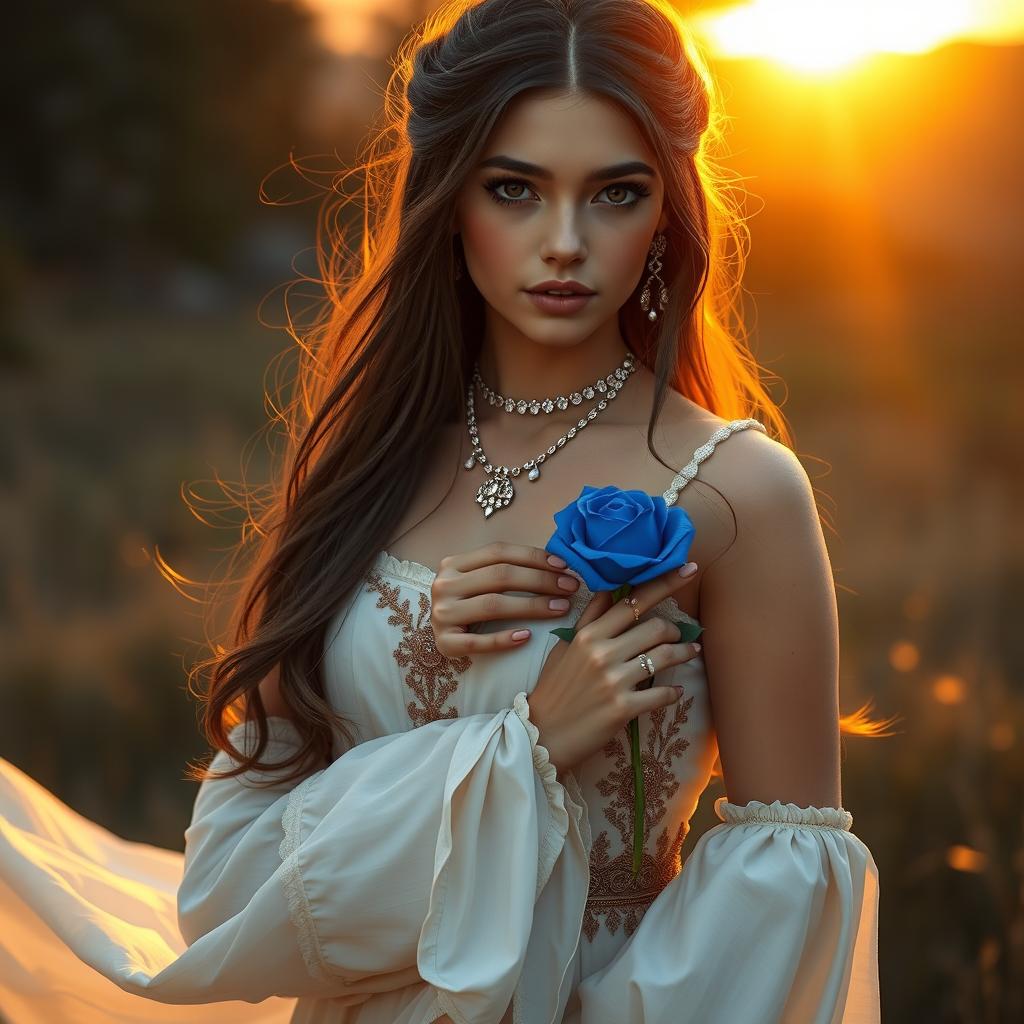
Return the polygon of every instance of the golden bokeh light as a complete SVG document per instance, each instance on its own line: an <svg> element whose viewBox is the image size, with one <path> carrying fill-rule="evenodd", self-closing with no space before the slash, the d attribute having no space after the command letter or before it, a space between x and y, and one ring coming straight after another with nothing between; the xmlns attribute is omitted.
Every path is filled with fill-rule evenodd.
<svg viewBox="0 0 1024 1024"><path fill-rule="evenodd" d="M946 674L937 677L932 684L932 696L937 702L948 705L955 705L961 703L966 697L966 685L963 679L954 675Z"/></svg>
<svg viewBox="0 0 1024 1024"><path fill-rule="evenodd" d="M898 671L908 672L916 668L920 660L920 653L916 645L908 641L899 641L891 645L889 652L889 664Z"/></svg>
<svg viewBox="0 0 1024 1024"><path fill-rule="evenodd" d="M956 871L979 873L984 870L988 861L987 854L966 845L955 845L948 848L946 856L947 864Z"/></svg>

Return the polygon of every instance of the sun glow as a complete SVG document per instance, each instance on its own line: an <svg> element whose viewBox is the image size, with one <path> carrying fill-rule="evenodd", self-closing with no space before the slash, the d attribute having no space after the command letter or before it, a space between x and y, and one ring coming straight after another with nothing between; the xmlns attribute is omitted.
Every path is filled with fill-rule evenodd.
<svg viewBox="0 0 1024 1024"><path fill-rule="evenodd" d="M1014 5L997 3L991 0L857 0L753 0L747 3L693 17L691 22L717 55L729 58L751 57L769 59L799 72L820 73L846 69L878 53L924 53L960 37L991 41L1012 41L1024 34L1024 17Z"/></svg>

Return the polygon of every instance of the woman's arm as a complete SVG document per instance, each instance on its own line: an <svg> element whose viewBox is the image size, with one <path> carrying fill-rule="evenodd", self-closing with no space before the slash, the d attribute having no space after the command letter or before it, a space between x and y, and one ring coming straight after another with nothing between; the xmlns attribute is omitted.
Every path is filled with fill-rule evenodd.
<svg viewBox="0 0 1024 1024"><path fill-rule="evenodd" d="M703 1024L800 1024L810 1021L840 1021L875 1024L880 1020L877 961L878 872L870 851L852 831L852 817L841 805L838 749L837 648L836 604L826 551L806 474L789 449L750 431L734 439L716 459L714 482L736 510L738 536L728 553L708 565L702 587L700 610L710 698L727 793L714 803L721 822L700 836L680 871L657 898L612 963L582 980L579 990L582 1024L647 1024L672 1019Z"/></svg>
<svg viewBox="0 0 1024 1024"><path fill-rule="evenodd" d="M727 478L717 484L735 509L737 538L722 558L709 565L702 580L700 603L703 651L726 791L731 803L744 804L751 800L791 802L800 805L841 807L838 680L839 648L836 600L830 564L808 477L796 455L786 446L752 431L719 453L716 469Z"/></svg>

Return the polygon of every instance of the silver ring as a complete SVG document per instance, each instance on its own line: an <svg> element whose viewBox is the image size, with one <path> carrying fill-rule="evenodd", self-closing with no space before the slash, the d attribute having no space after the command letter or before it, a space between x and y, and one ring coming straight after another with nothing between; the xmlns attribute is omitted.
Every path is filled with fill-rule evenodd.
<svg viewBox="0 0 1024 1024"><path fill-rule="evenodd" d="M652 677L655 675L655 667L649 656L645 653L642 653L636 656L641 662L645 668L649 676Z"/></svg>

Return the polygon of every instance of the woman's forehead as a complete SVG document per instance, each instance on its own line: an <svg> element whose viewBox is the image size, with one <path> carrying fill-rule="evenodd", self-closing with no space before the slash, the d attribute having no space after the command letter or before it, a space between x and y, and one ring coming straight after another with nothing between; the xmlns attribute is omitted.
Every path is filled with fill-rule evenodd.
<svg viewBox="0 0 1024 1024"><path fill-rule="evenodd" d="M587 93L544 95L527 93L511 103L491 132L481 158L481 165L502 156L530 164L557 177L589 180L601 169L630 161L645 164L653 170L656 165L653 154L633 120L616 104L604 98ZM534 176L544 178L546 174L533 171ZM640 167L632 173L644 173Z"/></svg>

